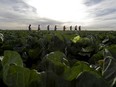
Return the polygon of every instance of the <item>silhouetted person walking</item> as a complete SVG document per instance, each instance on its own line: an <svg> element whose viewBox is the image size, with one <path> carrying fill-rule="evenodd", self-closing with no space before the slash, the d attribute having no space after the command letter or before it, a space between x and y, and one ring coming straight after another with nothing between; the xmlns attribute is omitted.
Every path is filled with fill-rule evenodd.
<svg viewBox="0 0 116 87"><path fill-rule="evenodd" d="M56 32L57 28L57 25L55 25L54 29Z"/></svg>
<svg viewBox="0 0 116 87"><path fill-rule="evenodd" d="M75 27L75 30L77 30L77 24Z"/></svg>
<svg viewBox="0 0 116 87"><path fill-rule="evenodd" d="M79 31L81 31L81 26L79 26Z"/></svg>
<svg viewBox="0 0 116 87"><path fill-rule="evenodd" d="M49 26L48 24L47 29L49 32L50 25Z"/></svg>
<svg viewBox="0 0 116 87"><path fill-rule="evenodd" d="M66 29L65 25L64 27L63 25L63 31L67 30Z"/></svg>
<svg viewBox="0 0 116 87"><path fill-rule="evenodd" d="M40 29L40 25L38 25L38 32Z"/></svg>
<svg viewBox="0 0 116 87"><path fill-rule="evenodd" d="M70 26L70 31L72 31L72 26Z"/></svg>
<svg viewBox="0 0 116 87"><path fill-rule="evenodd" d="M29 24L29 28L28 26L29 31L31 31L31 24Z"/></svg>

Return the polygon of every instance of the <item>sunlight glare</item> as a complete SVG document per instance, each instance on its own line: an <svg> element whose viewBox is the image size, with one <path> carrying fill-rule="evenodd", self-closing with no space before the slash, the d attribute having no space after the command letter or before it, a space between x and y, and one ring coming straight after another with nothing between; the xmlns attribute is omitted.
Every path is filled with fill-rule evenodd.
<svg viewBox="0 0 116 87"><path fill-rule="evenodd" d="M29 0L26 2L37 9L37 13L39 17L44 18L48 18L50 19L59 21L64 22L81 22L85 21L86 17L87 19L88 14L86 10L86 6L82 3L84 1L80 0Z"/></svg>

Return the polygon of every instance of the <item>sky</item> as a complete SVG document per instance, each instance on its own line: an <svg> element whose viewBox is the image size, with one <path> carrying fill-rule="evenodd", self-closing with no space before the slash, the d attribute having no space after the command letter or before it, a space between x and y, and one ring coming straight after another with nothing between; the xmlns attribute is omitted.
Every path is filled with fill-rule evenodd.
<svg viewBox="0 0 116 87"><path fill-rule="evenodd" d="M116 30L116 0L0 0L0 29L28 29L28 25L30 24L32 25L32 29L37 29L38 25L41 25L41 29L46 29L46 26L49 25L52 30L55 25L57 25L58 29L61 29L64 24L67 28L68 29L72 24L73 28L77 25L78 26L82 26L82 29L85 30Z"/></svg>

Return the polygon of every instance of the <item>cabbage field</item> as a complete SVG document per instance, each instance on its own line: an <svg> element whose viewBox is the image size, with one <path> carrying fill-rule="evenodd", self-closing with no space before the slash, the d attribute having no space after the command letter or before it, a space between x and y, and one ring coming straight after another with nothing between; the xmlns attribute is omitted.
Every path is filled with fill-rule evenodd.
<svg viewBox="0 0 116 87"><path fill-rule="evenodd" d="M21 30L23 31L15 30L0 30L0 87L116 87L116 32L114 31L27 31Z"/></svg>

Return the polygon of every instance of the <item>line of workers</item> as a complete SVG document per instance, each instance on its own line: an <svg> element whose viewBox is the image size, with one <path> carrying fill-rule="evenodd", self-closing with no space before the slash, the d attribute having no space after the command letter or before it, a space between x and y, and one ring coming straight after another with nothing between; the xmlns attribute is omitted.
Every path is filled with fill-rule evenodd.
<svg viewBox="0 0 116 87"><path fill-rule="evenodd" d="M74 28L74 30L78 30L81 31L81 26L77 26L77 24ZM50 25L48 25L47 28L48 32L50 29ZM55 25L54 28L55 32L57 29L57 25ZM66 26L63 26L63 31L67 30L66 29ZM29 24L28 29L31 30L31 24ZM40 25L38 25L38 30L41 30ZM70 26L70 30L72 30L72 26Z"/></svg>

